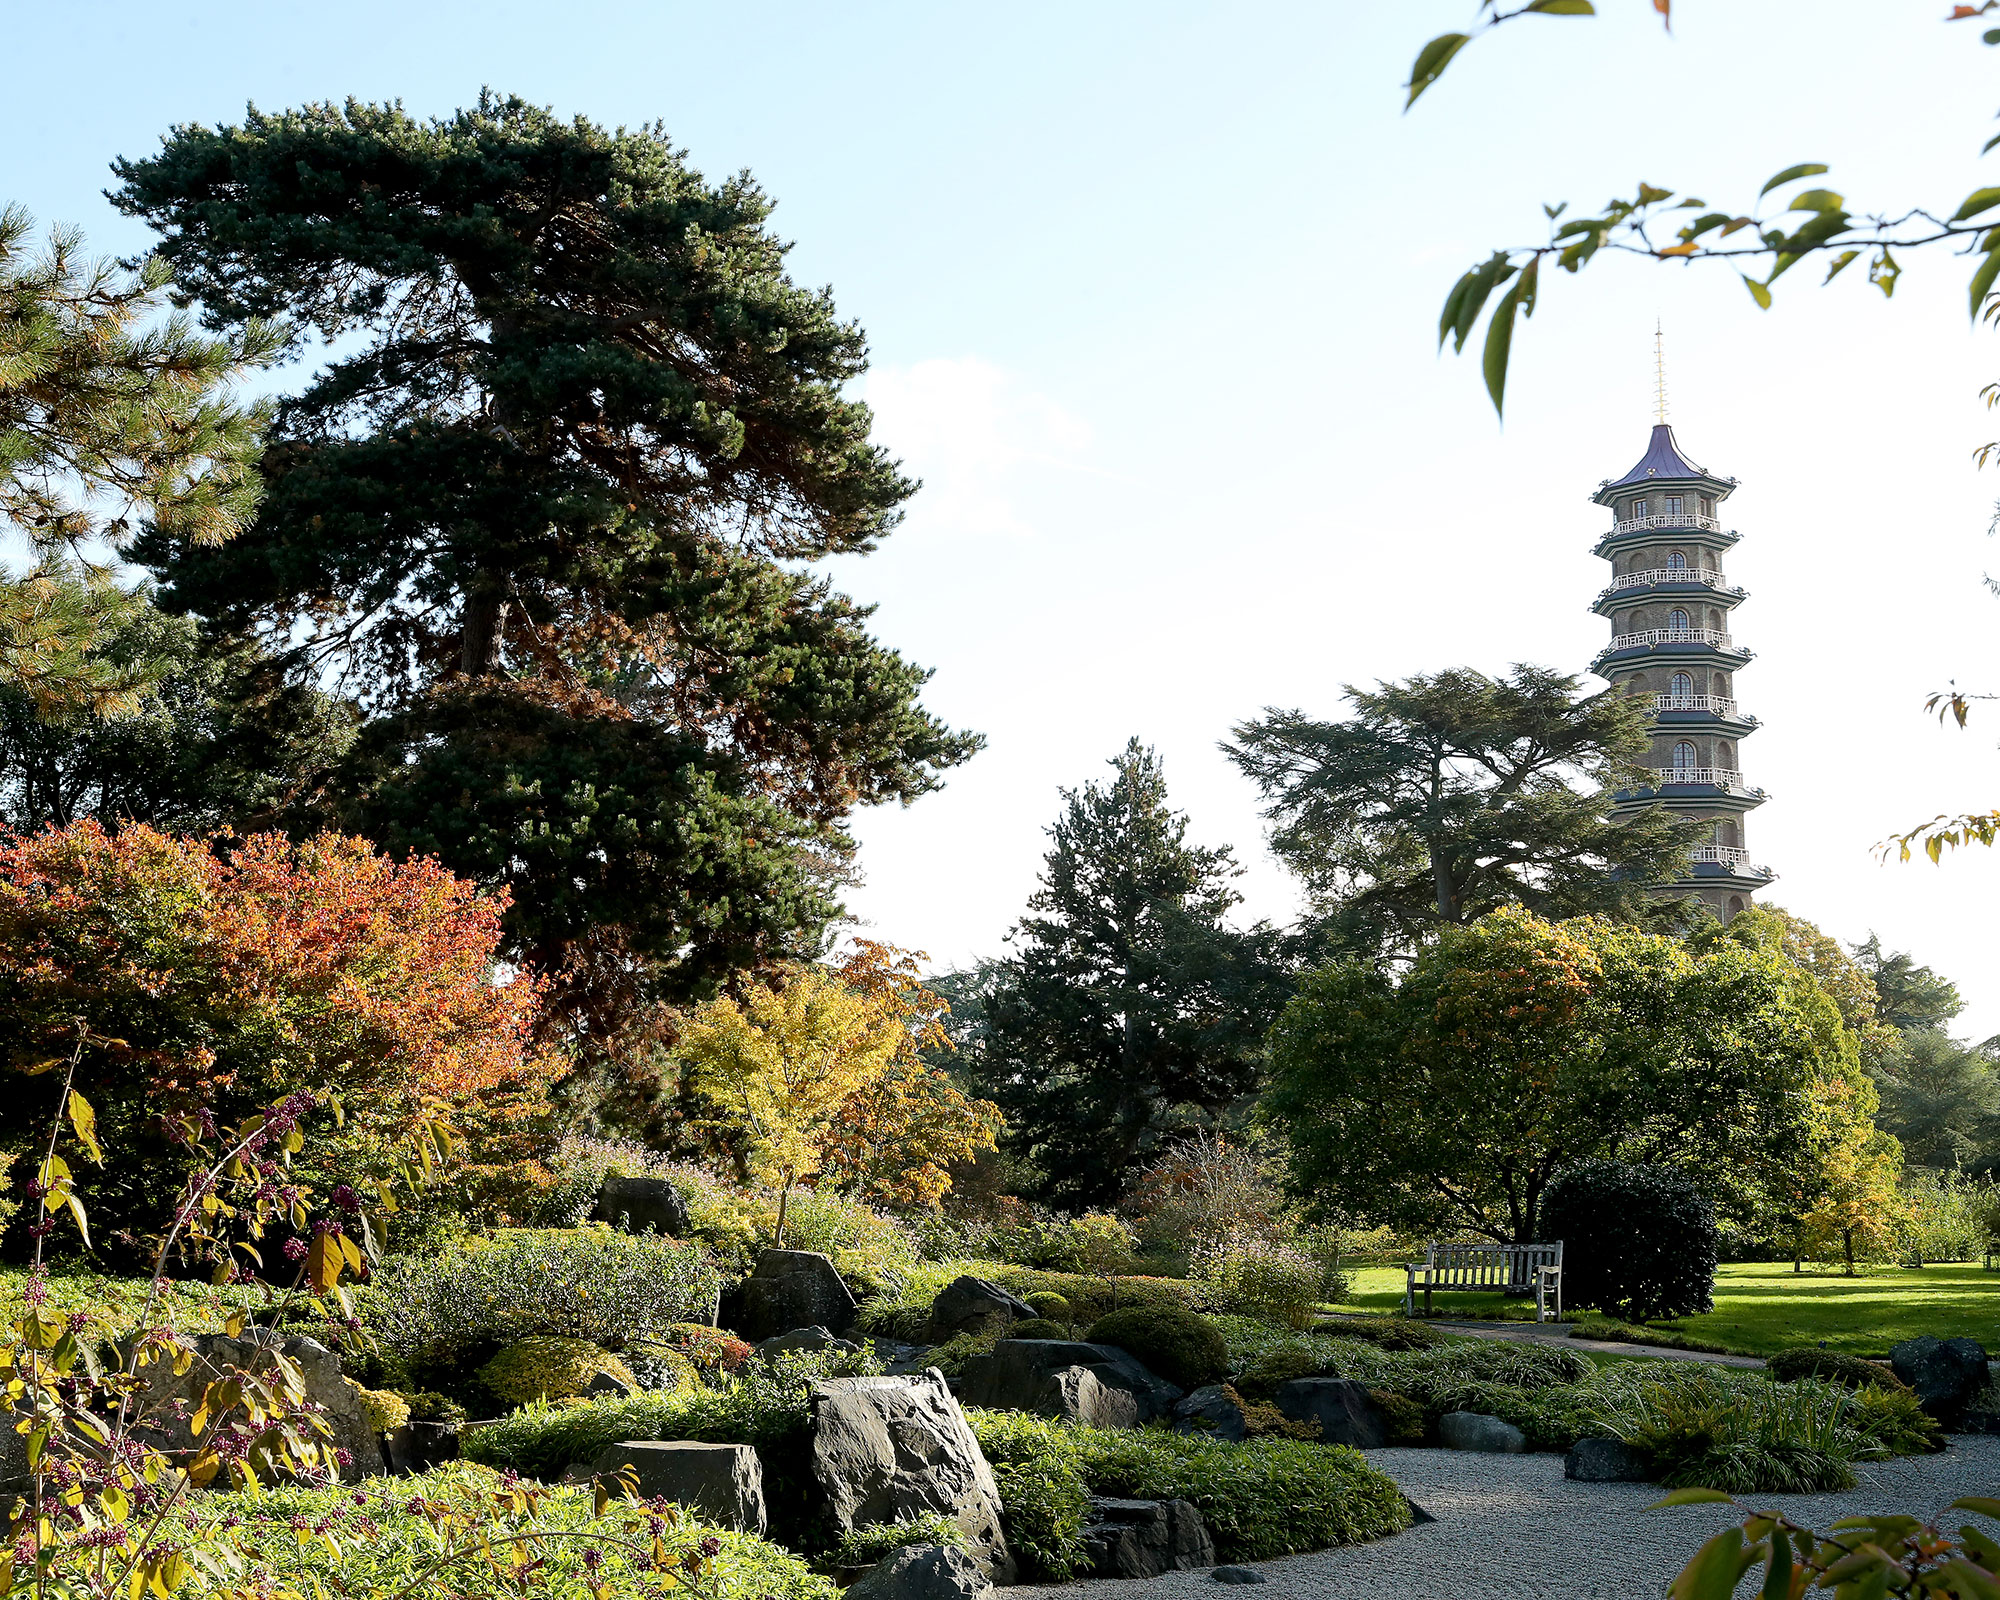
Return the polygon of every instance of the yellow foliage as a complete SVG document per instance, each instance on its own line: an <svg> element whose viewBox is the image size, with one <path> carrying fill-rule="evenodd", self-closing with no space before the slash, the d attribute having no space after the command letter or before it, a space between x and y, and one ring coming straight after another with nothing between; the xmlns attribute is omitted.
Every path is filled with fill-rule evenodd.
<svg viewBox="0 0 2000 1600"><path fill-rule="evenodd" d="M610 1375L635 1391L639 1385L630 1370L619 1357L585 1340L535 1335L506 1346L477 1373L480 1380L495 1397L505 1403L519 1406L539 1399L557 1400L582 1395L597 1375Z"/></svg>

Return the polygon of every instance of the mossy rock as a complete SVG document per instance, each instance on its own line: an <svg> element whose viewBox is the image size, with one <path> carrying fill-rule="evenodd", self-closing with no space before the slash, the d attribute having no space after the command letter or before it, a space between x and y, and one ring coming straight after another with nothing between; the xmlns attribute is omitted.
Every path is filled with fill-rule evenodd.
<svg viewBox="0 0 2000 1600"><path fill-rule="evenodd" d="M1221 1332L1204 1317L1183 1309L1164 1305L1137 1306L1114 1311L1092 1323L1086 1336L1089 1342L1108 1344L1124 1349L1158 1375L1189 1392L1220 1380L1228 1370L1228 1348Z"/></svg>
<svg viewBox="0 0 2000 1600"><path fill-rule="evenodd" d="M619 1357L584 1340L535 1335L509 1345L478 1371L479 1380L495 1398L514 1407L538 1400L557 1400L583 1395L597 1377L609 1376L631 1391L639 1387L629 1368Z"/></svg>

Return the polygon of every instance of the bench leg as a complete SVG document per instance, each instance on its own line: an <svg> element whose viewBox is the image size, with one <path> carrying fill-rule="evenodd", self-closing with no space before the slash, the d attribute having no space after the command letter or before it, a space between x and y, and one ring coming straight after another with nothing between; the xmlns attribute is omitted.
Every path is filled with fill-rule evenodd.
<svg viewBox="0 0 2000 1600"><path fill-rule="evenodd" d="M1432 1313L1432 1289L1428 1280L1425 1285L1424 1296L1424 1312L1427 1319Z"/></svg>

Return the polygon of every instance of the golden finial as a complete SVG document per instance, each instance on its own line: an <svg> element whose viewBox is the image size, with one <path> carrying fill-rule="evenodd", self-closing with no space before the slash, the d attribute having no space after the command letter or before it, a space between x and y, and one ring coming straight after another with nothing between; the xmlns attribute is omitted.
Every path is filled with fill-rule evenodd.
<svg viewBox="0 0 2000 1600"><path fill-rule="evenodd" d="M1663 336L1660 321L1656 316L1655 341L1655 422L1664 424L1667 420L1667 389L1664 369Z"/></svg>

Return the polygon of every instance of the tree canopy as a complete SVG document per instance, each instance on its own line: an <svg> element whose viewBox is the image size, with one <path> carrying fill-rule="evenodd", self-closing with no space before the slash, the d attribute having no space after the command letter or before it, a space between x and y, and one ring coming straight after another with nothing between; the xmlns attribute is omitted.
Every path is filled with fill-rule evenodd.
<svg viewBox="0 0 2000 1600"><path fill-rule="evenodd" d="M1720 933L1690 943L1592 917L1552 922L1516 906L1441 932L1399 979L1376 962L1334 962L1309 976L1271 1033L1271 1080L1261 1111L1290 1142L1295 1186L1320 1209L1409 1229L1464 1229L1505 1242L1537 1239L1541 1197L1562 1167L1590 1158L1682 1166L1738 1215L1805 1184L1818 1157L1853 1120L1853 1094L1869 1090L1833 1001L1777 949Z"/></svg>
<svg viewBox="0 0 2000 1600"><path fill-rule="evenodd" d="M1550 918L1601 913L1636 922L1675 916L1646 887L1681 875L1700 828L1654 809L1622 823L1610 820L1615 786L1636 781L1649 742L1641 710L1616 690L1580 698L1576 678L1521 665L1499 679L1466 668L1346 692L1356 715L1335 723L1279 709L1238 727L1225 751L1263 795L1273 851L1301 878L1318 913L1336 922L1360 948L1410 950L1437 928L1467 924L1503 905L1520 904Z"/></svg>
<svg viewBox="0 0 2000 1600"><path fill-rule="evenodd" d="M1232 881L1239 871L1229 850L1189 844L1187 818L1171 808L1158 756L1134 738L1111 763L1112 779L1065 791L1038 887L1010 938L1014 953L986 970L980 1026L968 1042L972 1071L1009 1118L1008 1147L1042 1173L1041 1192L1050 1201L1078 1209L1109 1203L1167 1138L1210 1123L1257 1086L1265 1030L1289 983L1270 929L1234 930L1225 919L1239 901Z"/></svg>
<svg viewBox="0 0 2000 1600"><path fill-rule="evenodd" d="M708 184L655 127L614 131L488 94L473 108L431 122L356 100L173 130L156 156L118 162L117 205L160 231L160 254L217 327L246 328L276 316L335 345L323 368L278 407L266 459L267 499L242 539L211 549L167 524L147 531L137 551L163 579L162 604L263 639L298 675L333 674L371 713L335 791L342 822L510 892L510 951L549 972L568 1015L604 1021L648 997L689 998L737 973L816 953L851 846L843 821L856 805L915 799L978 746L925 713L916 698L927 675L869 637L867 615L802 564L875 547L915 487L869 438L870 412L843 391L866 367L862 331L787 276L768 201L746 175Z"/></svg>
<svg viewBox="0 0 2000 1600"><path fill-rule="evenodd" d="M24 578L0 579L0 679L20 689L42 713L128 709L148 678L149 661L107 659L97 648L133 614L134 604L92 554L128 543L144 518L194 547L213 547L236 535L256 505L262 407L240 407L229 395L231 383L275 354L277 331L252 318L221 339L202 337L186 315L161 316L171 271L157 256L130 270L86 259L76 229L55 229L38 255L28 249L31 220L19 206L0 209L0 521L24 535L40 561Z"/></svg>

